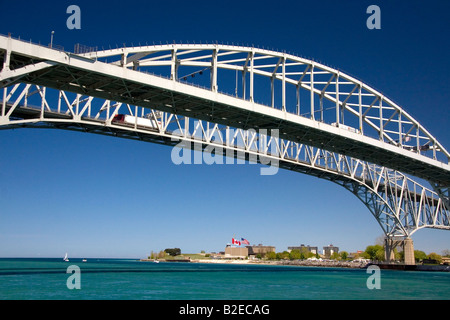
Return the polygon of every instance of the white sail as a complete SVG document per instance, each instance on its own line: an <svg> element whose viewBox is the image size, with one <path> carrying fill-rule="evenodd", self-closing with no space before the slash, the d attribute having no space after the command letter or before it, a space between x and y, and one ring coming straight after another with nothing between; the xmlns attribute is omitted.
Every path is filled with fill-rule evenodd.
<svg viewBox="0 0 450 320"><path fill-rule="evenodd" d="M68 255L66 252L64 259L64 261L69 261L68 256Z"/></svg>

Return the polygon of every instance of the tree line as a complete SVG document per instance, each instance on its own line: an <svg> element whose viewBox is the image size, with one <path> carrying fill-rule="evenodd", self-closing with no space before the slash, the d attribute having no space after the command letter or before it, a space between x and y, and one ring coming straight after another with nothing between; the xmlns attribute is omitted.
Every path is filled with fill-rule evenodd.
<svg viewBox="0 0 450 320"><path fill-rule="evenodd" d="M359 258L368 259L375 261L385 261L385 248L381 245L377 244L375 245L368 245L364 251L353 256L351 256L347 251L335 252L328 258L332 260L346 261ZM300 249L302 250L296 249L289 251L277 252L270 252L263 255L259 254L255 257L262 259L263 258L269 260L304 260L310 258L320 258L319 254L311 252L305 248ZM419 250L414 250L414 254L416 262L433 263L442 264L442 257L450 257L450 250L444 250L442 255L433 252L429 254ZM400 261L404 260L404 252L394 249L394 259Z"/></svg>
<svg viewBox="0 0 450 320"><path fill-rule="evenodd" d="M414 256L416 263L422 262L435 263L439 264L442 263L442 257L450 257L450 250L444 250L442 255L436 254L438 253L433 252L427 255L424 251L418 250L414 250ZM363 257L372 260L385 261L385 248L381 245L378 244L374 245L370 245L366 247L366 249L362 254ZM394 252L394 260L404 260L404 251L398 251L395 247Z"/></svg>
<svg viewBox="0 0 450 320"><path fill-rule="evenodd" d="M179 248L167 248L164 250L162 250L157 253L152 251L151 250L150 256L147 257L150 259L163 259L167 254L171 256L176 256L181 254L181 249Z"/></svg>
<svg viewBox="0 0 450 320"><path fill-rule="evenodd" d="M315 258L319 259L320 257L318 253L311 252L306 248L302 248L300 249L294 249L289 252L285 251L276 253L274 252L267 252L264 256L260 255L256 255L257 258L264 258L270 260L302 260L311 258ZM344 251L339 253L335 252L331 255L330 259L339 260L347 260L349 256L348 252Z"/></svg>

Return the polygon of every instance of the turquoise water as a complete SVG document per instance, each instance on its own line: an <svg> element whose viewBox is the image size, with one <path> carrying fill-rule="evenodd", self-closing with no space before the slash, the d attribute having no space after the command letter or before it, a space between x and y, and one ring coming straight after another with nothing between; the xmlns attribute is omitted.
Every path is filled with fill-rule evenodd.
<svg viewBox="0 0 450 320"><path fill-rule="evenodd" d="M372 275L361 269L279 266L217 264L195 263L155 263L130 260L108 259L89 259L85 262L75 258L66 263L60 259L0 259L0 299L37 300L101 299L140 300L144 299L159 300L235 300L243 299L254 300L322 300L327 299L350 300L371 300L380 299L399 300L424 299L435 300L450 299L450 272L420 272L380 270L380 289L368 289L367 280ZM67 289L67 279L73 275L65 272L71 264L80 267L80 289Z"/></svg>

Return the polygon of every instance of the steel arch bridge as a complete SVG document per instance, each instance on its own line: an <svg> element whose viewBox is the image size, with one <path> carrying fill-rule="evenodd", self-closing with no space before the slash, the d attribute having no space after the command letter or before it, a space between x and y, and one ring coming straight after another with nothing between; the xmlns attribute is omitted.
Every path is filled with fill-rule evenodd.
<svg viewBox="0 0 450 320"><path fill-rule="evenodd" d="M73 53L42 46L0 35L0 83L3 90L0 119L0 128L42 127L82 131L201 150L207 153L258 162L319 177L337 183L350 191L364 203L376 219L388 238L401 237L408 238L416 231L424 227L450 230L449 198L450 176L449 153L439 141L406 111L384 95L361 81L338 70L313 61L285 53L251 47L217 44L165 44L100 50L77 50Z"/></svg>

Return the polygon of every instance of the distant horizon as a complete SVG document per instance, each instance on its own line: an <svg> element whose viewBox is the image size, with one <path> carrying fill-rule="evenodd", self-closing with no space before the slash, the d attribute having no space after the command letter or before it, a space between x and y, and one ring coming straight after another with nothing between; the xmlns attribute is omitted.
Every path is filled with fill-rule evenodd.
<svg viewBox="0 0 450 320"><path fill-rule="evenodd" d="M118 256L71 256L67 251L69 260L72 259L134 259L141 259L146 258L150 255L151 251L149 253L139 257L129 256L130 257ZM40 259L38 258L47 259L59 259L63 260L65 253L60 256L0 256L0 259L16 258L19 259L34 259L32 258ZM222 252L225 250L210 251L201 250L198 252L184 252L181 247L181 255L186 254L200 254L204 251L205 254L212 253L217 253ZM346 250L336 245L339 249L339 253L340 252L344 251L350 254L360 251L364 252L367 246L361 249L354 251ZM444 255L444 252L431 251L429 252L422 250L414 248L414 250L422 251L428 255L432 253L436 253L440 255ZM317 247L319 251L318 254L322 254L323 247L312 245L305 245L305 247ZM239 247L258 246L259 244L235 246L233 247ZM275 252L280 252L287 251L290 249L278 250L275 246ZM156 251L152 251L157 253L163 251L169 247ZM301 244L297 245L291 245L294 246L301 246ZM445 249L441 251L449 250L450 249ZM270 245L263 245L264 246L272 246ZM374 243L370 245L377 245Z"/></svg>

